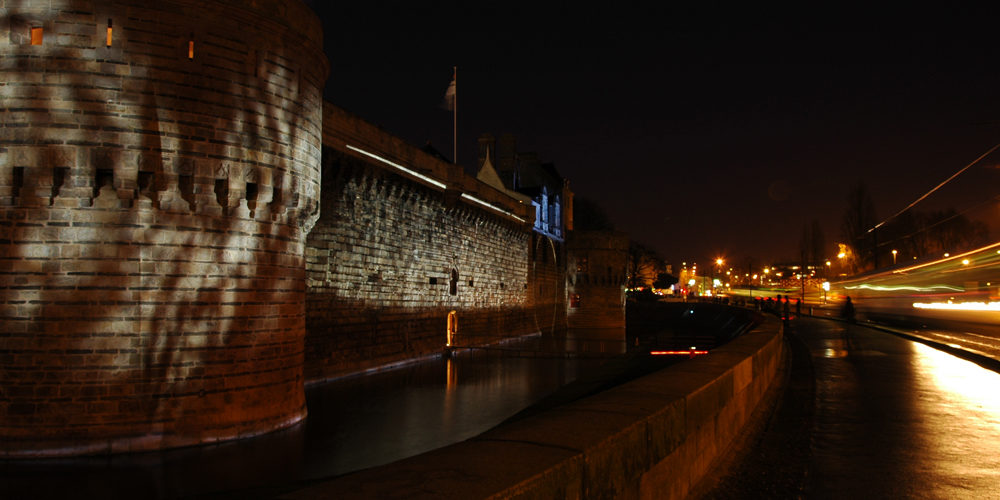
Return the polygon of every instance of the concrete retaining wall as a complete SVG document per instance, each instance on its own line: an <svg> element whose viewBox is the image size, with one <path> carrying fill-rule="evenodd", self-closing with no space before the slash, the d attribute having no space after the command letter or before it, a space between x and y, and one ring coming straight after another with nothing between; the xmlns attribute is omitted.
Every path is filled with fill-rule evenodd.
<svg viewBox="0 0 1000 500"><path fill-rule="evenodd" d="M600 394L488 431L478 437L411 458L312 485L282 498L392 498L684 498L742 429L778 373L783 347L780 324L770 319L754 330L703 356L641 378Z"/></svg>

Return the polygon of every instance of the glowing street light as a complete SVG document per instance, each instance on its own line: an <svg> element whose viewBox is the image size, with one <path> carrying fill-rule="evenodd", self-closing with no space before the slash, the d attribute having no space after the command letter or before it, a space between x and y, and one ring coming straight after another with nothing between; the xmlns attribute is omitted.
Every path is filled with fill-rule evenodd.
<svg viewBox="0 0 1000 500"><path fill-rule="evenodd" d="M894 249L890 252L892 253L893 261L893 265L895 265L898 251L895 249Z"/></svg>

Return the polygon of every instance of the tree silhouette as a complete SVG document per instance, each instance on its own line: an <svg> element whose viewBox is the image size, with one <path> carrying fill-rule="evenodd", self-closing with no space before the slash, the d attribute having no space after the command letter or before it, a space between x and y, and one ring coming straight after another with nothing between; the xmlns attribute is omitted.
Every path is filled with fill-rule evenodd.
<svg viewBox="0 0 1000 500"><path fill-rule="evenodd" d="M867 188L863 181L858 181L851 189L848 196L848 204L842 219L842 237L847 245L853 248L860 269L867 269L876 266L876 235L874 231L868 231L878 222L873 200Z"/></svg>

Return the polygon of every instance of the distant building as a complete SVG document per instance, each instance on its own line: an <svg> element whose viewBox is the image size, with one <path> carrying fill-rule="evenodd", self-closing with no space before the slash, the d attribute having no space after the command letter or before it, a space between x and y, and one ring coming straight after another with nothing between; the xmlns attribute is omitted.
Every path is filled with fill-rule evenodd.
<svg viewBox="0 0 1000 500"><path fill-rule="evenodd" d="M508 193L526 204L530 203L534 209L534 231L562 242L566 236L566 231L572 229L572 195L568 181L562 178L553 164L540 162L536 153L530 152L517 153L515 137L509 134L502 135L498 141L490 134L482 134L479 139L479 156L477 174L477 179Z"/></svg>
<svg viewBox="0 0 1000 500"><path fill-rule="evenodd" d="M572 209L565 209L572 206L572 194L566 180L562 178L551 163L541 163L535 153L519 153L516 149L516 141L513 135L503 134L498 141L490 133L479 137L479 152L476 173L477 179L532 207L528 214L531 219L532 235L530 246L529 279L529 301L533 306L534 318L543 331L557 331L566 329L568 299L566 289L566 231L572 229Z"/></svg>

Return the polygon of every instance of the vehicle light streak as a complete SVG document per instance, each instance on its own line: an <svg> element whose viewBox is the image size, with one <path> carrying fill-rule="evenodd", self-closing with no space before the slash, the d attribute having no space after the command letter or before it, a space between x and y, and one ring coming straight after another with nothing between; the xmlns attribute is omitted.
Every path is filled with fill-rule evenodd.
<svg viewBox="0 0 1000 500"><path fill-rule="evenodd" d="M950 302L938 302L924 303L919 302L913 303L913 307L919 309L953 310L960 311L1000 311L1000 302L960 302L956 303Z"/></svg>
<svg viewBox="0 0 1000 500"><path fill-rule="evenodd" d="M866 289L876 291L903 291L926 292L942 291L963 292L963 288L944 284L927 286L919 286L907 285L891 286L860 284L861 285L845 286L844 288L852 290L861 289Z"/></svg>
<svg viewBox="0 0 1000 500"><path fill-rule="evenodd" d="M919 269L966 257L971 255L998 247L1000 243L996 243L989 245L954 256L949 258L945 258L897 270L892 271L893 274L904 274ZM1000 250L996 250L998 254L1000 254Z"/></svg>

